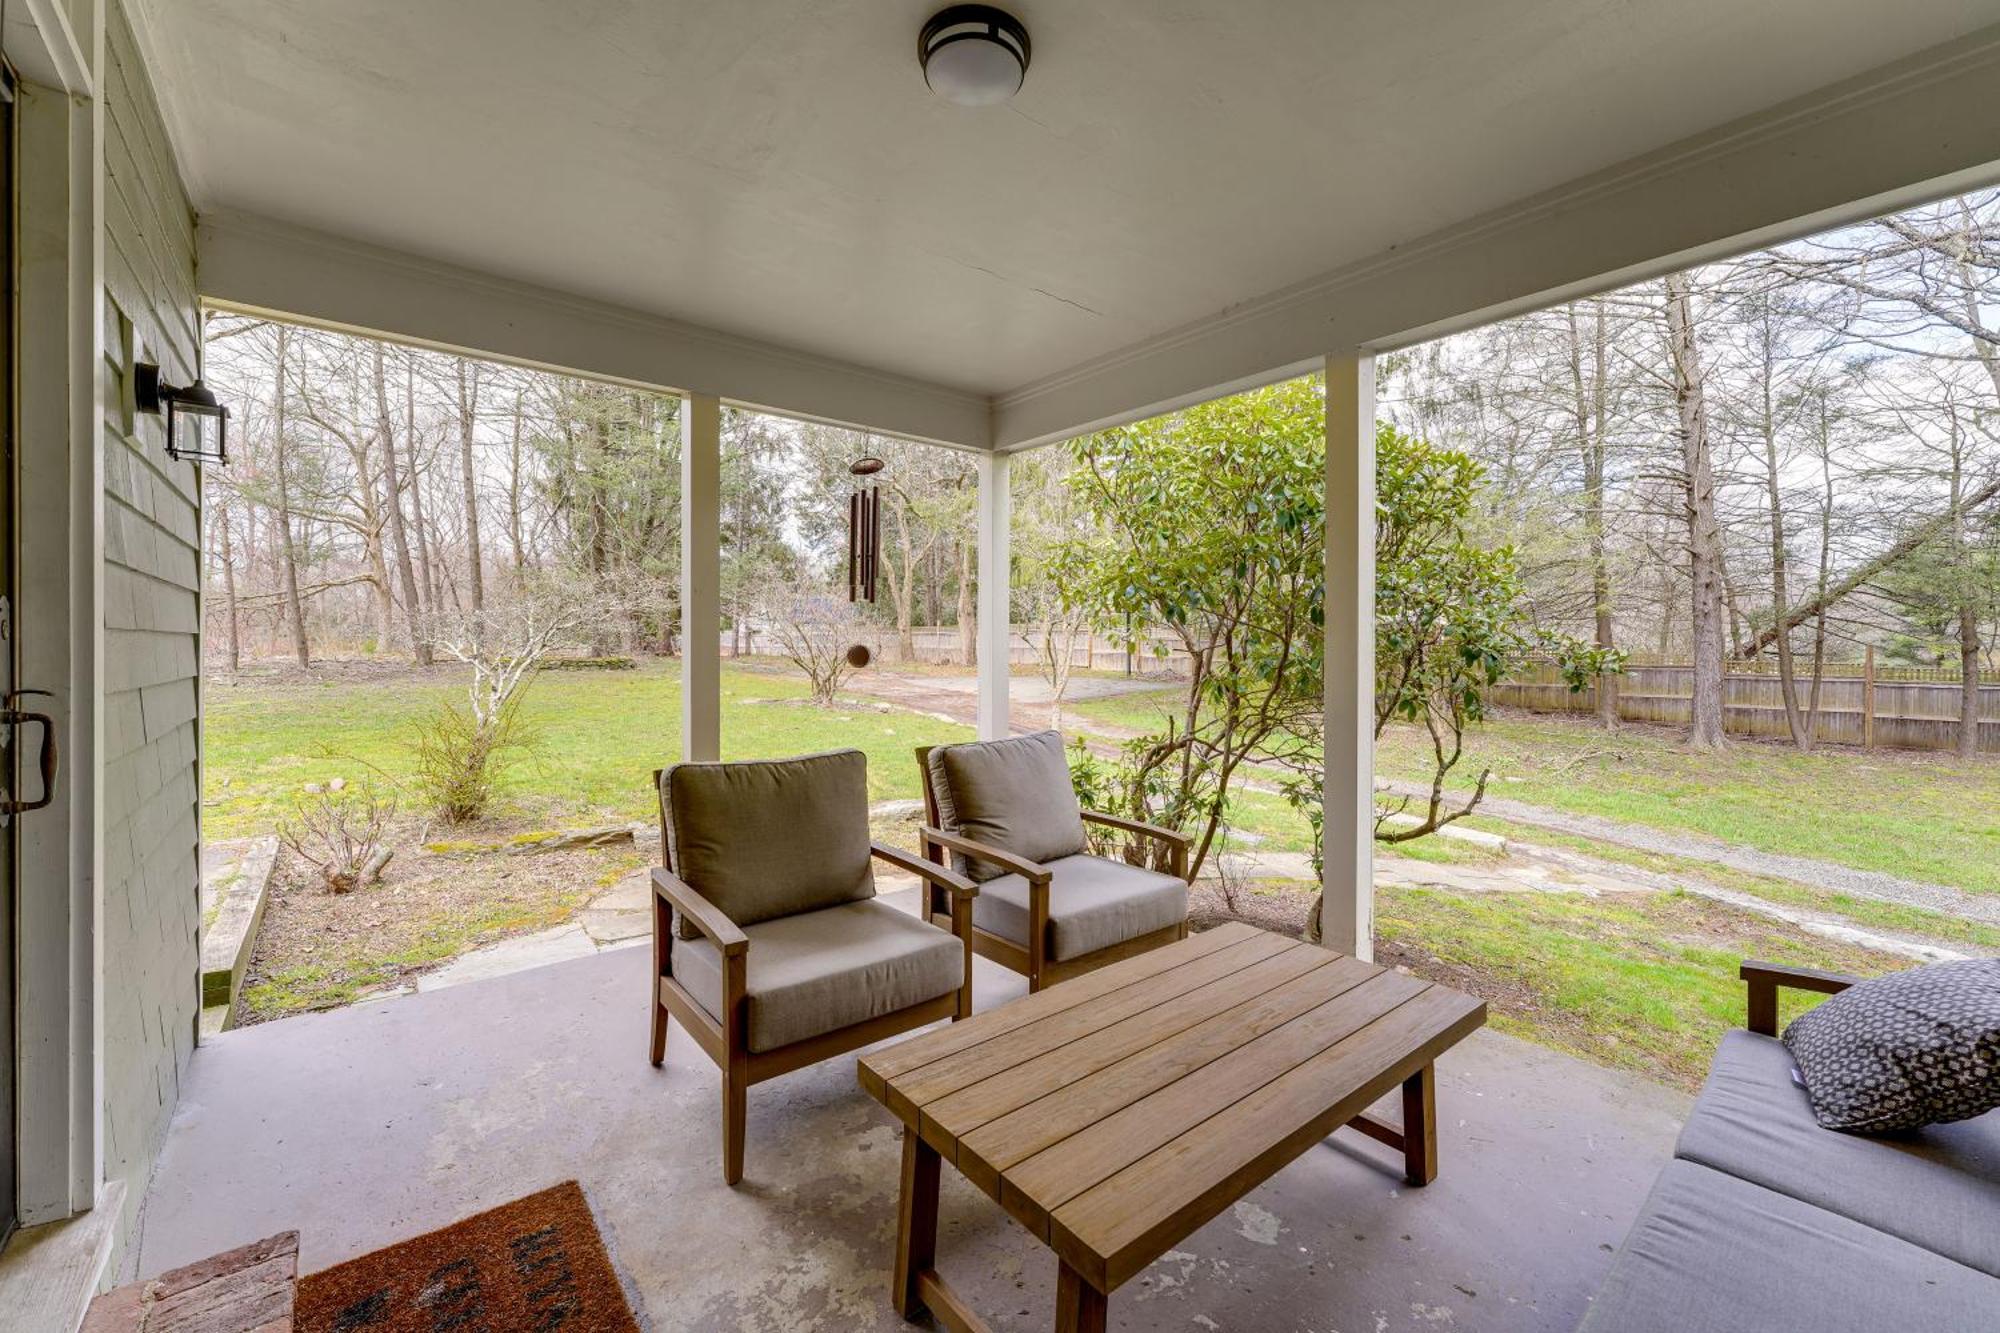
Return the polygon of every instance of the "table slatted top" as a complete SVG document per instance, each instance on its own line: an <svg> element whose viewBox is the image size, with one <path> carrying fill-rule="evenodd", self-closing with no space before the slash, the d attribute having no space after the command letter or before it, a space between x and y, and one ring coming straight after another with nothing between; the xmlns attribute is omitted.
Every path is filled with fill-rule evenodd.
<svg viewBox="0 0 2000 1333"><path fill-rule="evenodd" d="M862 1086L1100 1289L1108 1291L1485 1022L1484 1003L1445 987L1240 924L1230 924L1090 973L990 1011L866 1055L858 1062Z"/></svg>

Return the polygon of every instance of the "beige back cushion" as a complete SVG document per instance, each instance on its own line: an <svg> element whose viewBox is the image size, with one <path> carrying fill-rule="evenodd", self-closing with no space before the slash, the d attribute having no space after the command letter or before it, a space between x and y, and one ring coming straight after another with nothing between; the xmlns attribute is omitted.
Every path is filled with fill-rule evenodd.
<svg viewBox="0 0 2000 1333"><path fill-rule="evenodd" d="M661 782L673 872L740 926L873 897L865 754L856 749L783 760L680 764L665 771ZM683 920L681 938L695 939L695 930Z"/></svg>
<svg viewBox="0 0 2000 1333"><path fill-rule="evenodd" d="M1086 835L1071 781L1060 734L1052 730L1027 736L949 746L935 752L958 831L965 837L1037 863L1085 852ZM1001 868L974 861L967 873L982 882L1003 873Z"/></svg>
<svg viewBox="0 0 2000 1333"><path fill-rule="evenodd" d="M943 754L946 747L931 748L925 759L928 784L937 808L937 827L951 833L960 833L956 811L951 798L949 782L943 767ZM970 875L972 871L971 860L962 853L952 852L950 864L961 874Z"/></svg>

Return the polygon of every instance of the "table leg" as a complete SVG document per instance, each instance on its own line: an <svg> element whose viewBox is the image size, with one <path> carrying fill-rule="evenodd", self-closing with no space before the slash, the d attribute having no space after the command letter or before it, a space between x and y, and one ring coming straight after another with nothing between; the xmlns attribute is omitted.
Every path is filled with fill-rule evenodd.
<svg viewBox="0 0 2000 1333"><path fill-rule="evenodd" d="M1427 1185L1438 1175L1434 1066L1426 1064L1402 1084L1403 1138L1407 1182L1415 1186Z"/></svg>
<svg viewBox="0 0 2000 1333"><path fill-rule="evenodd" d="M1088 1283L1078 1272L1059 1260L1055 1325L1056 1333L1106 1333L1108 1296Z"/></svg>
<svg viewBox="0 0 2000 1333"><path fill-rule="evenodd" d="M912 1319L925 1308L919 1293L919 1276L934 1267L941 1162L937 1151L923 1142L915 1129L904 1127L898 1229L891 1297L894 1310L906 1319Z"/></svg>

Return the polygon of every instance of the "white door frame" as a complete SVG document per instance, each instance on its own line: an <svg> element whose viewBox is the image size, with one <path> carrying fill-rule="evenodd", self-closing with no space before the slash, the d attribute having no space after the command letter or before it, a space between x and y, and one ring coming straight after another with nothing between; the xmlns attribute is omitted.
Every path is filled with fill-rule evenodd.
<svg viewBox="0 0 2000 1333"><path fill-rule="evenodd" d="M63 761L52 804L21 819L19 834L17 1214L23 1227L60 1220L94 1207L103 1177L102 1102L101 797L96 780L101 710L102 483L100 390L102 373L103 118L93 73L101 68L104 0L16 0L7 10L4 48L23 78L17 108L17 454L19 469L20 685L49 690Z"/></svg>

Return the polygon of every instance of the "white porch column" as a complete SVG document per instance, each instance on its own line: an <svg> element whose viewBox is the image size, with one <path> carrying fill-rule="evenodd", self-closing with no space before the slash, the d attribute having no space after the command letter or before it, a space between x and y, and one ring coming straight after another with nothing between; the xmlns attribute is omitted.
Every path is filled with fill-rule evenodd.
<svg viewBox="0 0 2000 1333"><path fill-rule="evenodd" d="M1009 457L989 453L978 460L977 533L977 732L980 740L1005 738L1009 733L1009 665L1011 630L1010 583L1010 536L1011 510Z"/></svg>
<svg viewBox="0 0 2000 1333"><path fill-rule="evenodd" d="M692 394L683 399L681 414L682 450L681 524L682 694L682 758L687 761L712 761L720 759L720 401L714 395Z"/></svg>
<svg viewBox="0 0 2000 1333"><path fill-rule="evenodd" d="M1322 942L1328 949L1372 959L1373 882L1374 538L1375 480L1374 417L1374 365L1370 354L1328 355L1325 368L1326 390L1324 714L1324 857Z"/></svg>

